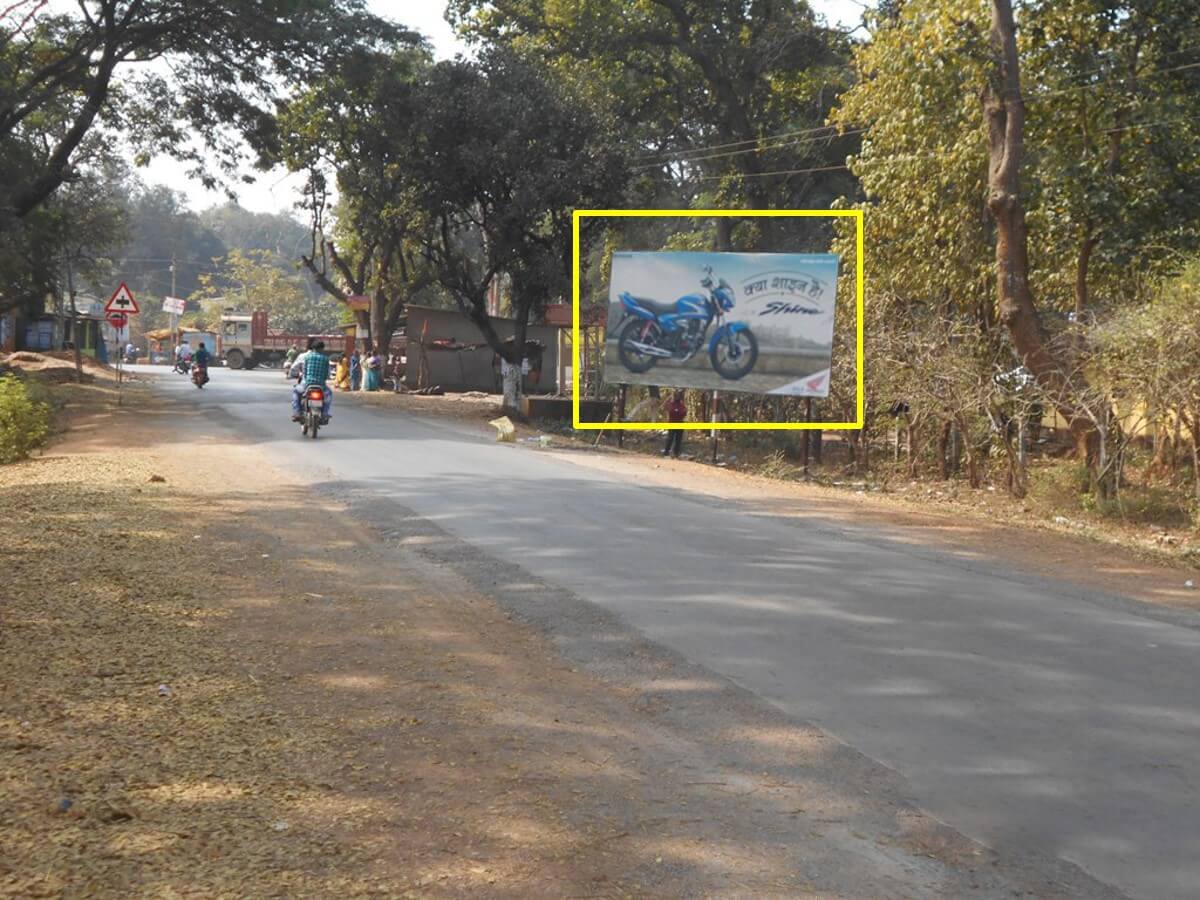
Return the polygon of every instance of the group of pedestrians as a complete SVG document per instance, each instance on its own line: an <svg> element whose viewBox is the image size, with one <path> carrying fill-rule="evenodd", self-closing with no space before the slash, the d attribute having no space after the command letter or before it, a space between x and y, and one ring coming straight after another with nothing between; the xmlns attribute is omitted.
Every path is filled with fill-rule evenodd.
<svg viewBox="0 0 1200 900"><path fill-rule="evenodd" d="M356 349L351 354L342 356L338 361L334 374L334 386L337 390L350 391L377 391L382 388L383 378L383 361L373 346L369 346L365 354ZM293 345L286 354L286 364L289 369L300 354L298 345Z"/></svg>
<svg viewBox="0 0 1200 900"><path fill-rule="evenodd" d="M382 386L383 361L374 348L370 347L365 355L356 349L348 356L343 356L338 363L335 379L335 387L340 390L353 391L379 391Z"/></svg>

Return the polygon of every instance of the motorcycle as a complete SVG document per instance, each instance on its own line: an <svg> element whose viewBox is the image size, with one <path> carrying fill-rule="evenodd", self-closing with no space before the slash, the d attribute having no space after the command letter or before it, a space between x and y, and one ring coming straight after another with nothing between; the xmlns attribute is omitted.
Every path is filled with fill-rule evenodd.
<svg viewBox="0 0 1200 900"><path fill-rule="evenodd" d="M173 372L181 374L189 374L191 367L191 363L189 359L177 358L173 367Z"/></svg>
<svg viewBox="0 0 1200 900"><path fill-rule="evenodd" d="M210 380L207 374L207 366L197 364L192 367L191 376L192 381L199 390Z"/></svg>
<svg viewBox="0 0 1200 900"><path fill-rule="evenodd" d="M759 343L745 323L726 321L726 316L734 308L734 291L724 278L714 282L712 268L704 267L705 276L700 283L706 293L687 294L670 304L633 296L628 292L621 292L620 299L625 315L626 324L619 326L618 355L625 368L634 373L646 373L661 359L688 361L705 346L714 371L726 380L739 380L751 372L757 361ZM706 337L715 320L716 328L710 337Z"/></svg>
<svg viewBox="0 0 1200 900"><path fill-rule="evenodd" d="M325 396L324 392L328 388L315 384L307 386L302 395L301 414L300 418L303 435L316 439L319 427L327 422L322 415Z"/></svg>

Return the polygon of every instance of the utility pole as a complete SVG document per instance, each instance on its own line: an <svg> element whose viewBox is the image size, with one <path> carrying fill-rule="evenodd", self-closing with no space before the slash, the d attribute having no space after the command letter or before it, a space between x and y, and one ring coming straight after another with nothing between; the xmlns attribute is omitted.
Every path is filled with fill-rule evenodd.
<svg viewBox="0 0 1200 900"><path fill-rule="evenodd" d="M171 298L177 297L176 288L176 256L174 252L170 266L171 280ZM177 325L176 318L176 313L171 313L171 321L172 343L174 346L174 335Z"/></svg>
<svg viewBox="0 0 1200 900"><path fill-rule="evenodd" d="M71 331L76 373L76 383L82 384L82 366L80 342L78 313L76 305L76 294L73 281L73 256L69 251L65 257L67 269L68 292L71 309Z"/></svg>

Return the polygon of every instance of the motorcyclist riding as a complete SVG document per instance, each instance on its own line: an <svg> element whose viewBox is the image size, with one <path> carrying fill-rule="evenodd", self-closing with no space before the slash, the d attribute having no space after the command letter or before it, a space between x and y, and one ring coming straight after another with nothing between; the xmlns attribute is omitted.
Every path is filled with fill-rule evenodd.
<svg viewBox="0 0 1200 900"><path fill-rule="evenodd" d="M311 348L295 358L288 371L290 377L303 373L293 390L292 401L292 421L301 422L301 403L304 392L310 385L321 387L323 391L322 418L321 424L327 424L331 417L332 391L327 384L330 376L329 358L324 351L324 342L317 340Z"/></svg>
<svg viewBox="0 0 1200 900"><path fill-rule="evenodd" d="M192 374L193 380L198 385L202 385L208 382L207 370L210 357L210 354L206 348L204 342L201 341L193 357L194 363Z"/></svg>
<svg viewBox="0 0 1200 900"><path fill-rule="evenodd" d="M174 371L184 374L188 373L191 365L192 353L189 343L185 340L175 348L175 358Z"/></svg>

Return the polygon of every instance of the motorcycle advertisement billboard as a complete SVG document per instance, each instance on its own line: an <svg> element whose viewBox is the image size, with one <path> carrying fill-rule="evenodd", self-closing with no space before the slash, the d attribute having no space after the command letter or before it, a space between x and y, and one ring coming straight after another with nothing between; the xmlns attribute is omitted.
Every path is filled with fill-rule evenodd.
<svg viewBox="0 0 1200 900"><path fill-rule="evenodd" d="M604 382L812 397L828 397L839 257L833 254L749 253L662 251L650 252L617 251L613 254L603 376Z"/></svg>

